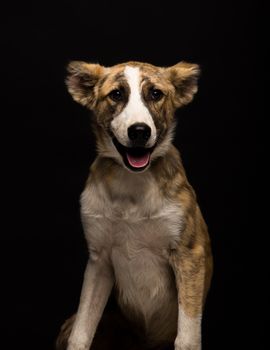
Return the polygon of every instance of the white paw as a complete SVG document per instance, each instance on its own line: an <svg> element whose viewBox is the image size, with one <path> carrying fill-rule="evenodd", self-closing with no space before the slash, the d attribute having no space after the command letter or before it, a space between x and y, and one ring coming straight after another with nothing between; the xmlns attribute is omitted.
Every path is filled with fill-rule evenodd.
<svg viewBox="0 0 270 350"><path fill-rule="evenodd" d="M177 350L200 350L201 348L196 345L179 345L181 346L175 345L174 349Z"/></svg>
<svg viewBox="0 0 270 350"><path fill-rule="evenodd" d="M201 344L199 343L188 343L184 341L180 338L176 338L174 346L174 350L201 350Z"/></svg>
<svg viewBox="0 0 270 350"><path fill-rule="evenodd" d="M197 345L189 344L187 344L177 345L175 343L174 350L201 350L201 347Z"/></svg>
<svg viewBox="0 0 270 350"><path fill-rule="evenodd" d="M68 345L67 350L89 350L89 346L87 346L87 344L81 342L75 341L68 341Z"/></svg>

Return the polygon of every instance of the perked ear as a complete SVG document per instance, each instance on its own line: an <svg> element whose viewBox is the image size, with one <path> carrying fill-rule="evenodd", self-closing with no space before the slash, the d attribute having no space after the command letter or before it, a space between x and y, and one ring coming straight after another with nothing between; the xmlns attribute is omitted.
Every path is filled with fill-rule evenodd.
<svg viewBox="0 0 270 350"><path fill-rule="evenodd" d="M68 64L67 68L68 74L66 80L66 84L69 92L75 101L91 109L93 107L95 100L95 87L99 79L103 76L105 68L98 64L92 64L80 61L73 61Z"/></svg>
<svg viewBox="0 0 270 350"><path fill-rule="evenodd" d="M175 92L174 103L176 108L181 107L179 106L185 105L192 101L193 98L198 89L198 79L200 74L200 70L198 65L189 63L182 61L175 65L166 69L167 71L168 77L172 84L174 85L176 93Z"/></svg>

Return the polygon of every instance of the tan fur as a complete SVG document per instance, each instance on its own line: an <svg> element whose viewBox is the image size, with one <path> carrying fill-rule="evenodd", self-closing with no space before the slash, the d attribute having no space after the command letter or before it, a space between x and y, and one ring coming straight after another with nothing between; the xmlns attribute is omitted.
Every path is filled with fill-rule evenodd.
<svg viewBox="0 0 270 350"><path fill-rule="evenodd" d="M92 165L90 175L81 198L82 218L90 256L88 267L92 272L95 267L97 272L89 276L82 293L80 309L69 342L68 350L77 350L88 349L94 330L101 315L91 313L81 305L86 304L102 313L104 305L97 306L97 298L92 306L86 289L90 287L89 295L95 295L95 285L104 265L103 277L106 288L106 296L110 291L111 285L115 283L117 299L121 310L134 326L144 334L146 341L145 346L158 346L175 341L175 350L197 350L201 349L200 332L200 324L205 300L210 284L212 272L212 259L209 239L206 226L196 200L196 196L186 177L179 153L171 143L175 109L190 102L196 92L199 69L198 65L181 62L169 68L159 67L144 63L130 62L111 67L103 67L99 65L73 61L68 68L67 86L74 99L94 112L93 125L97 139L98 157ZM132 173L125 168L121 157L112 142L113 133L110 123L124 110L129 99L130 89L125 76L126 66L139 68L140 80L141 98L153 119L157 135L156 146L151 156L151 163L143 173ZM122 101L116 102L109 98L110 91L122 88L125 96ZM71 320L63 329L58 343L59 347L66 342L70 332ZM152 87L163 92L162 99L154 102L149 94ZM92 322L93 331L88 340L86 319ZM107 300L104 294L103 303Z"/></svg>

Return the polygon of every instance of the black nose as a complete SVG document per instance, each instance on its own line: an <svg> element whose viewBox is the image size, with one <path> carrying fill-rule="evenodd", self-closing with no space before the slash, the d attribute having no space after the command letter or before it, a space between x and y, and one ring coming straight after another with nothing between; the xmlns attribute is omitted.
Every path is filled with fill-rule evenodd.
<svg viewBox="0 0 270 350"><path fill-rule="evenodd" d="M143 123L135 123L128 128L128 134L129 138L135 146L144 146L150 137L151 135L151 129L147 124Z"/></svg>

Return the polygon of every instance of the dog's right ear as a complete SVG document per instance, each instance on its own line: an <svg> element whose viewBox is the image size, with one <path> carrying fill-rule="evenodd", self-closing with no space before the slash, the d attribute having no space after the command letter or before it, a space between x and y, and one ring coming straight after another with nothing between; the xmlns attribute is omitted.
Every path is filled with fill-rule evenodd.
<svg viewBox="0 0 270 350"><path fill-rule="evenodd" d="M104 75L105 67L98 64L92 64L80 61L73 61L68 64L67 68L68 74L66 80L66 84L69 92L75 101L91 109L94 105L96 98L95 86L100 78Z"/></svg>

